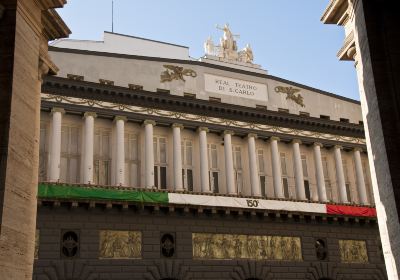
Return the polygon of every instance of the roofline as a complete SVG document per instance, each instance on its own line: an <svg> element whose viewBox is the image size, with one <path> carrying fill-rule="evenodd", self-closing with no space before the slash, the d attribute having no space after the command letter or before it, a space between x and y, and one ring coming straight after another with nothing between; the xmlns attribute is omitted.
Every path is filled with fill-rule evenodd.
<svg viewBox="0 0 400 280"><path fill-rule="evenodd" d="M189 49L189 47L181 45L174 44L166 42L154 40L140 37L129 35L117 33L114 32L104 31L104 33L116 35L121 36L132 38L139 39L152 42L159 43L167 45L169 45L184 48Z"/></svg>
<svg viewBox="0 0 400 280"><path fill-rule="evenodd" d="M129 59L133 59L165 62L181 64L188 64L208 67L211 68L234 72L257 77L266 78L285 83L308 90L316 92L324 95L342 100L348 102L360 105L360 101L328 92L302 84L278 77L272 75L253 72L246 70L231 68L227 66L218 65L196 60L185 60L179 59L165 58L142 56L124 54L120 54L103 52L83 50L77 49L61 48L53 46L49 46L49 51L70 53L91 55L98 56L112 57Z"/></svg>

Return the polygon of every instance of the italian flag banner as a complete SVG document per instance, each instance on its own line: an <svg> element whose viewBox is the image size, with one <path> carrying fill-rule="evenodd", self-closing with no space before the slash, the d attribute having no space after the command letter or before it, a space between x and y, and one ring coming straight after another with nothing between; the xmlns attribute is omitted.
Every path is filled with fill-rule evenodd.
<svg viewBox="0 0 400 280"><path fill-rule="evenodd" d="M116 201L169 204L232 208L253 209L260 209L290 212L296 212L350 216L367 217L376 217L376 212L375 208L354 206L326 204L311 202L303 202L248 198L212 195L173 193L130 189L95 187L72 185L65 185L46 183L39 183L38 198L43 199L64 199Z"/></svg>

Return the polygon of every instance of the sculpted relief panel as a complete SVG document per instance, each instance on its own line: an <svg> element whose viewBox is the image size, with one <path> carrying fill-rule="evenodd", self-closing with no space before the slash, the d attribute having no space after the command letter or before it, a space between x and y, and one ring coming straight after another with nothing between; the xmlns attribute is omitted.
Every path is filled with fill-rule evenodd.
<svg viewBox="0 0 400 280"><path fill-rule="evenodd" d="M367 251L366 242L361 240L339 240L339 247L340 251L341 261L345 263L367 263L368 261L368 256Z"/></svg>
<svg viewBox="0 0 400 280"><path fill-rule="evenodd" d="M141 258L141 247L142 239L141 232L137 231L126 231L104 230L100 230L99 258L124 259Z"/></svg>
<svg viewBox="0 0 400 280"><path fill-rule="evenodd" d="M266 236L229 234L194 233L192 235L193 249L193 257L196 259L247 259L270 260L302 261L302 256L301 241L300 237Z"/></svg>

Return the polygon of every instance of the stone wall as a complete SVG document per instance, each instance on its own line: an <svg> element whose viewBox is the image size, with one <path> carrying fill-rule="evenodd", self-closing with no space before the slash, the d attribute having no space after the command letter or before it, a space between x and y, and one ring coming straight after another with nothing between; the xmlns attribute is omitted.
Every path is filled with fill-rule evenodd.
<svg viewBox="0 0 400 280"><path fill-rule="evenodd" d="M317 279L386 279L378 233L378 228L375 220L338 219L318 217L304 217L273 214L264 215L220 210L215 211L161 207L148 207L130 206L124 209L102 206L70 204L60 204L48 205L44 202L38 210L39 249L34 268L34 279L60 280L65 279ZM236 259L238 260L211 259L193 259L192 233L207 233L216 234L301 237L302 260L297 261ZM99 258L100 234L101 230L140 231L142 236L141 251L141 258L121 259ZM368 259L367 263L346 263L342 261L339 248L339 240L365 240ZM66 258L61 251L61 234L69 230L74 230L79 236L79 253L72 258ZM165 232L175 237L175 251L172 257L164 257L161 251L160 239ZM327 256L325 260L318 260L315 247L317 238L326 242Z"/></svg>

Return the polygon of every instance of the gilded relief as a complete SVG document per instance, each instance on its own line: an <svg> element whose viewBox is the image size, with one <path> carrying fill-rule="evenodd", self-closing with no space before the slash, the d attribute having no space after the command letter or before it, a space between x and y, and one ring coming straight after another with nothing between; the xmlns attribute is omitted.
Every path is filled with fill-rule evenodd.
<svg viewBox="0 0 400 280"><path fill-rule="evenodd" d="M34 255L34 259L38 259L39 246L40 240L40 230L38 229L36 229L35 236L35 242Z"/></svg>
<svg viewBox="0 0 400 280"><path fill-rule="evenodd" d="M339 244L341 259L342 262L349 263L367 263L368 261L368 256L367 251L366 242L361 240L339 240Z"/></svg>
<svg viewBox="0 0 400 280"><path fill-rule="evenodd" d="M290 87L277 86L276 88L275 86L275 92L279 93L283 93L287 95L286 98L287 99L294 101L294 102L302 107L305 107L303 99L304 98L300 95L302 94L294 95L301 90L296 88Z"/></svg>
<svg viewBox="0 0 400 280"><path fill-rule="evenodd" d="M100 240L99 257L102 258L124 259L135 258L141 258L141 232L137 231L123 231L105 230L101 230L100 233Z"/></svg>
<svg viewBox="0 0 400 280"><path fill-rule="evenodd" d="M163 67L167 69L161 73L160 78L161 82L169 82L175 80L181 80L185 82L184 76L189 76L194 78L197 77L197 73L194 70L190 69L184 69L183 67L172 65L163 65Z"/></svg>
<svg viewBox="0 0 400 280"><path fill-rule="evenodd" d="M199 259L248 259L271 260L302 261L301 241L299 237L266 236L246 235L224 234L192 233L193 249L193 257Z"/></svg>

